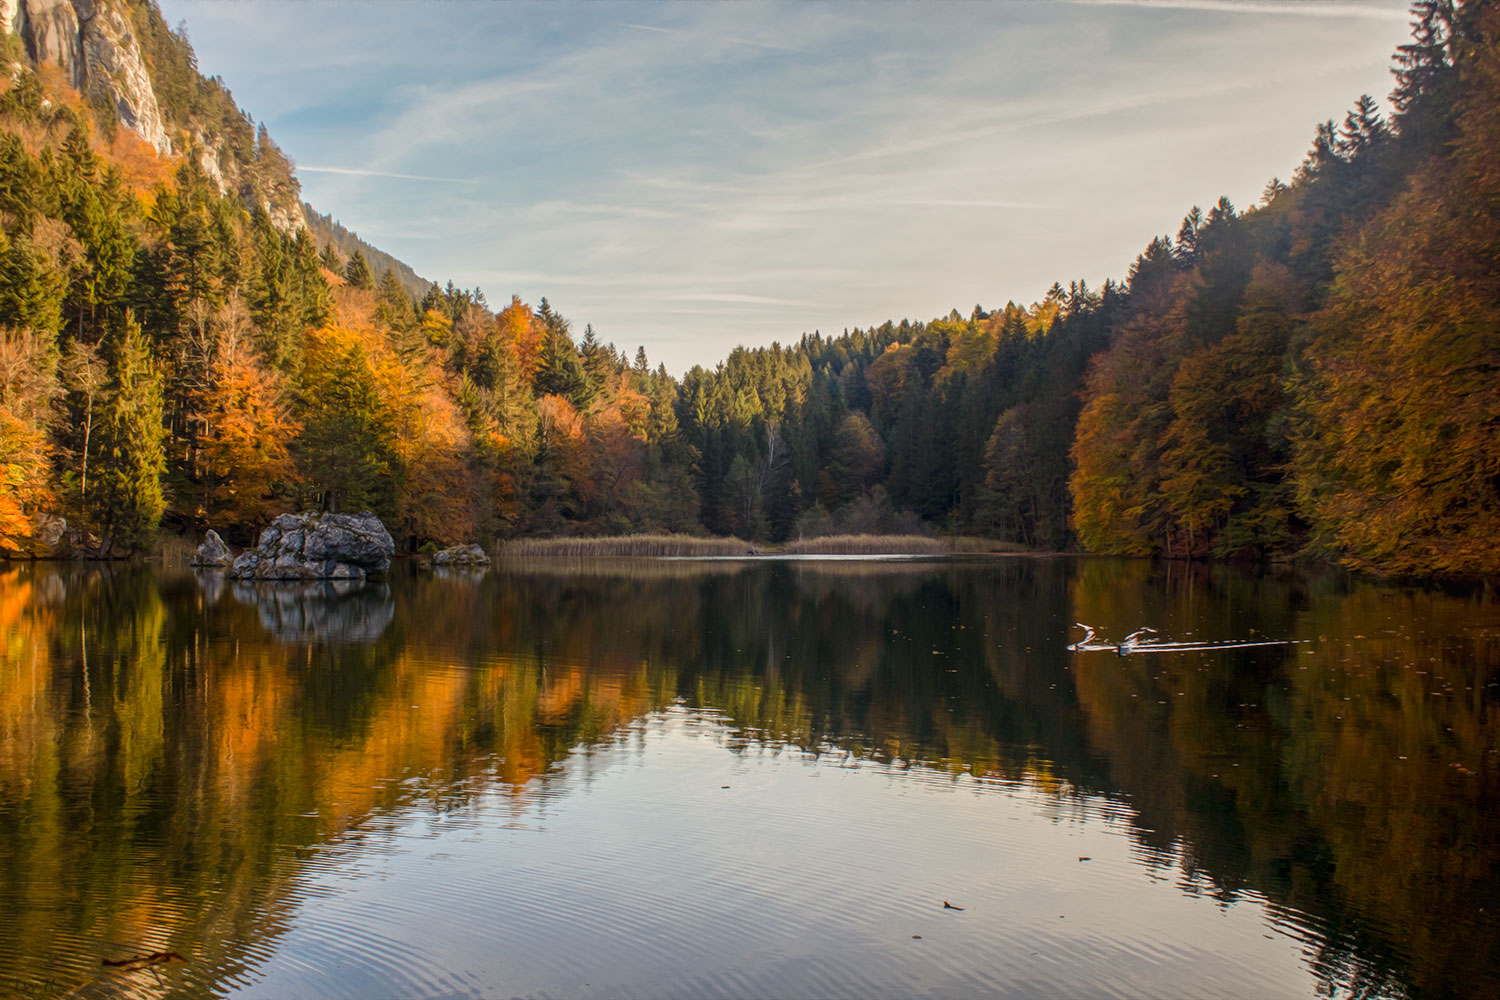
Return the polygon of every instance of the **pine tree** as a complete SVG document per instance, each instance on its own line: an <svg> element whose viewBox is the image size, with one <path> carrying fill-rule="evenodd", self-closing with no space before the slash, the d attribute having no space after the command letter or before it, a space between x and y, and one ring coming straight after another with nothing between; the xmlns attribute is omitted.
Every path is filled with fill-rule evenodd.
<svg viewBox="0 0 1500 1000"><path fill-rule="evenodd" d="M105 390L98 436L98 487L90 496L86 511L103 536L105 552L139 553L150 544L166 506L161 480L166 467L165 436L163 425L162 385L139 325L129 316L109 340L109 382Z"/></svg>
<svg viewBox="0 0 1500 1000"><path fill-rule="evenodd" d="M23 232L18 232L8 241L0 233L0 324L45 331L55 334L61 325L60 283L56 274L51 270Z"/></svg>
<svg viewBox="0 0 1500 1000"><path fill-rule="evenodd" d="M319 259L320 266L334 274L343 275L344 263L333 243L326 244L321 253Z"/></svg>
<svg viewBox="0 0 1500 1000"><path fill-rule="evenodd" d="M361 250L356 249L344 269L344 276L347 282L351 287L359 289L371 289L375 287L374 279L367 261Z"/></svg>
<svg viewBox="0 0 1500 1000"><path fill-rule="evenodd" d="M298 442L299 463L304 481L319 491L323 509L334 511L367 508L386 514L394 514L395 492L390 407L370 355L353 332L331 324L309 338L302 394L303 432Z"/></svg>

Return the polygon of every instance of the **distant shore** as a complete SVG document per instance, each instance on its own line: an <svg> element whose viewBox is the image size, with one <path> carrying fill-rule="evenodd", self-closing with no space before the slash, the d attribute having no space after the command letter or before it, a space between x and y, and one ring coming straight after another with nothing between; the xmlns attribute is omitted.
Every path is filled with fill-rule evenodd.
<svg viewBox="0 0 1500 1000"><path fill-rule="evenodd" d="M603 537L518 539L502 543L497 551L499 558L567 557L573 558L654 557L731 557L751 555L928 555L996 553L1021 554L1031 550L1005 541L969 536L875 535L833 535L787 541L783 543L754 543L731 537L708 537L674 534L639 534Z"/></svg>

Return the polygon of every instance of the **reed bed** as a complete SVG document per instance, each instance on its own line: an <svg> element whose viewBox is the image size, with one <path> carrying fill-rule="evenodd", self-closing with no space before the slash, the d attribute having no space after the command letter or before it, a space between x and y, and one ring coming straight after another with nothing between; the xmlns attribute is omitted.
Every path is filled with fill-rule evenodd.
<svg viewBox="0 0 1500 1000"><path fill-rule="evenodd" d="M158 550L152 556L167 569L187 569L197 552L198 543L188 537L172 534L162 534L158 540Z"/></svg>
<svg viewBox="0 0 1500 1000"><path fill-rule="evenodd" d="M500 550L500 558L557 558L588 559L630 557L701 557L710 556L731 557L751 554L755 549L748 543L735 538L712 538L674 534L640 534L621 536L586 538L519 539L504 544Z"/></svg>
<svg viewBox="0 0 1500 1000"><path fill-rule="evenodd" d="M513 578L567 577L576 579L627 580L643 583L672 580L693 580L709 577L725 577L745 572L753 565L751 561L733 558L695 559L635 557L582 558L578 557L503 556L493 573Z"/></svg>
<svg viewBox="0 0 1500 1000"><path fill-rule="evenodd" d="M915 535L835 535L786 542L781 551L790 555L934 555L1009 552L1023 552L1023 547L997 540L966 536L931 537Z"/></svg>

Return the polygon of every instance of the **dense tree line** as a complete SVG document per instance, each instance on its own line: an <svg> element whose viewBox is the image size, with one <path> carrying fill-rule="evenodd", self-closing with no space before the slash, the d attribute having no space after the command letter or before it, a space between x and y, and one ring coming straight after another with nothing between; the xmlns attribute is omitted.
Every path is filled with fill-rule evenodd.
<svg viewBox="0 0 1500 1000"><path fill-rule="evenodd" d="M1128 310L1086 375L1071 481L1079 539L1094 551L1183 555L1289 555L1306 552L1369 568L1403 572L1500 572L1500 557L1489 542L1500 515L1500 103L1500 13L1490 4L1420 0L1412 42L1397 52L1396 116L1386 122L1372 99L1363 97L1342 122L1319 125L1312 150L1290 187L1272 181L1261 206L1239 215L1224 201L1205 217L1191 213L1175 240L1158 240L1135 265Z"/></svg>
<svg viewBox="0 0 1500 1000"><path fill-rule="evenodd" d="M212 525L244 540L275 511L310 506L374 509L408 545L527 534L705 531L767 541L833 532L948 531L981 534L1041 548L1192 557L1321 557L1396 572L1500 572L1489 538L1500 516L1500 267L1500 16L1489 5L1420 0L1412 43L1399 50L1392 117L1366 96L1343 119L1318 126L1312 150L1289 184L1271 181L1260 203L1242 212L1225 198L1149 244L1120 283L1055 285L1041 301L747 349L677 379L566 320L548 301L491 306L481 291L433 285L414 296L408 276L307 229L277 228L258 193L224 188L190 156L152 171L125 162L86 106L21 71L0 99L0 547L24 550L61 515L106 553L140 550L160 523L184 532ZM246 151L244 175L278 176L286 161L263 134ZM159 36L153 66L180 59L185 37Z"/></svg>

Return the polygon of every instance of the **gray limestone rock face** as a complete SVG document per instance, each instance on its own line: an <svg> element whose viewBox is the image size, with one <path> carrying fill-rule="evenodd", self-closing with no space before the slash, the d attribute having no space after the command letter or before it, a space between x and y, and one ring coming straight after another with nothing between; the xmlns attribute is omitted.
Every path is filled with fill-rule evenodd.
<svg viewBox="0 0 1500 1000"><path fill-rule="evenodd" d="M192 566L211 568L228 568L234 561L232 552L214 530L209 530L206 535L205 540L198 548L192 562Z"/></svg>
<svg viewBox="0 0 1500 1000"><path fill-rule="evenodd" d="M0 30L18 35L32 61L57 65L76 90L106 98L116 111L119 122L165 155L172 153L172 143L128 12L109 0L0 0Z"/></svg>
<svg viewBox="0 0 1500 1000"><path fill-rule="evenodd" d="M21 0L16 16L16 29L30 56L38 62L50 62L62 69L73 87L82 91L85 78L85 70L80 23L77 11L68 0Z"/></svg>
<svg viewBox="0 0 1500 1000"><path fill-rule="evenodd" d="M164 154L171 154L172 146L151 80L128 16L117 5L101 0L73 0L80 24L85 88L91 93L101 93L114 104L119 122Z"/></svg>
<svg viewBox="0 0 1500 1000"><path fill-rule="evenodd" d="M229 574L234 579L275 580L341 580L358 581L387 572L394 552L394 541L377 517L367 511L358 515L324 514L281 515L261 533L257 546L235 559Z"/></svg>

